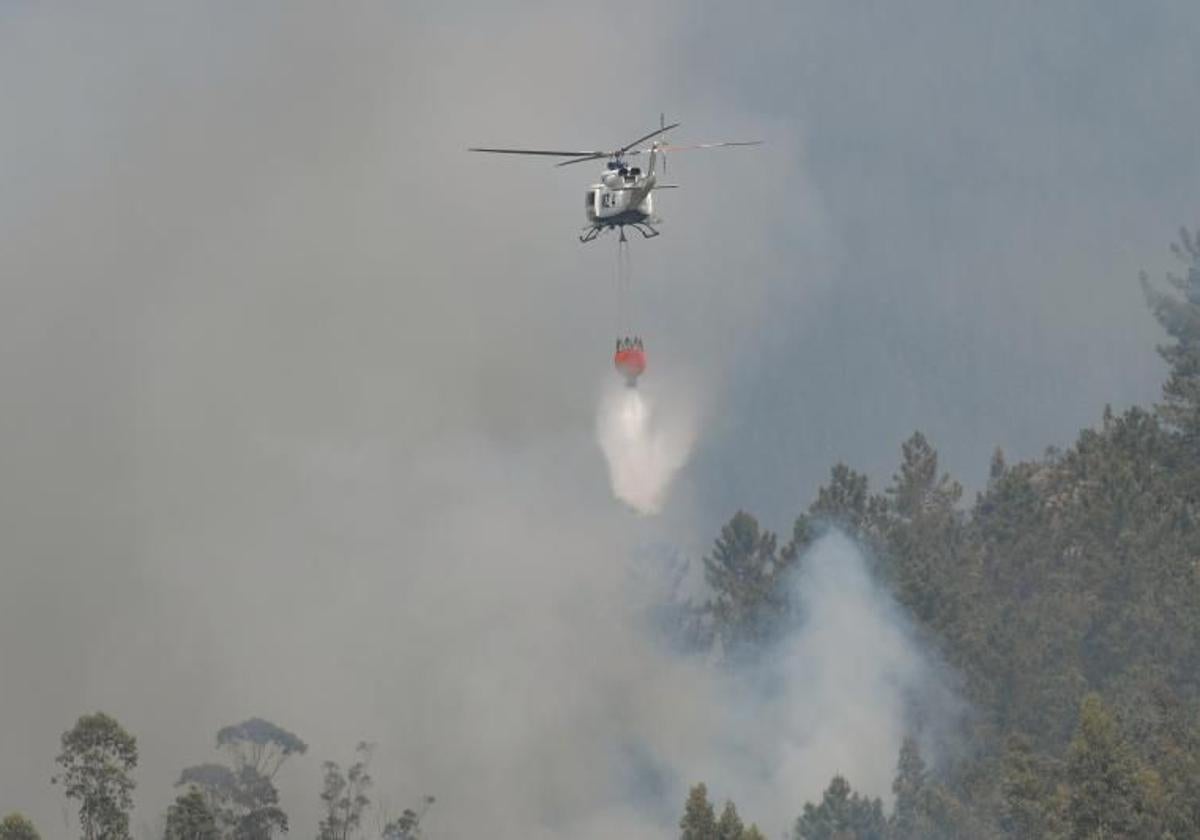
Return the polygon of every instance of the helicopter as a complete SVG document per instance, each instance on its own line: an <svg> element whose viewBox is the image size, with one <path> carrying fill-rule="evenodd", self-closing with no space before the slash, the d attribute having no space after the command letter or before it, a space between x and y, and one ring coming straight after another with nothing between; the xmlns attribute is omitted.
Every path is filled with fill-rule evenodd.
<svg viewBox="0 0 1200 840"><path fill-rule="evenodd" d="M559 157L570 158L557 164L561 166L607 159L599 181L590 185L585 194L585 209L587 224L578 240L584 243L595 240L602 232L616 228L620 230L621 241L625 241L624 226L632 227L648 240L661 234L654 226L662 221L654 212L652 193L657 190L678 188L678 185L657 183L656 162L661 157L665 174L666 153L680 150L759 145L762 141L741 141L672 146L660 137L681 124L666 125L664 116L660 114L660 128L616 149L609 151L569 151L509 148L469 148L471 152ZM644 154L648 155L646 171L628 164L626 159ZM649 147L637 148L646 141L651 141Z"/></svg>

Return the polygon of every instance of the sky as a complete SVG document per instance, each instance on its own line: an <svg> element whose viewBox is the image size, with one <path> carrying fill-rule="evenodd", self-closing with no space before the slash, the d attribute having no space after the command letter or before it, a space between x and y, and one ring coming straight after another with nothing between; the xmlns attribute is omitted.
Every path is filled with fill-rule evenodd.
<svg viewBox="0 0 1200 840"><path fill-rule="evenodd" d="M312 753L281 780L299 832L310 831L320 759L344 759L360 738L379 740L377 777L399 806L434 792L445 837L497 820L519 836L583 836L668 819L631 801L615 732L633 742L676 714L676 693L696 689L692 737L728 711L709 675L657 648L636 623L636 606L657 595L637 565L658 546L696 562L738 508L785 533L838 460L888 483L904 439L921 429L967 488L981 487L995 446L1017 461L1067 444L1104 409L1154 402L1165 371L1153 348L1164 337L1142 303L1138 271L1161 278L1179 225L1196 226L1200 8L1189 2L842 3L307 3L51 6L18 1L0 5L0 721L0 811L23 809L52 837L63 827L60 795L48 783L59 736L80 714L103 707L140 737L137 825L153 826L183 765L211 760L218 727L258 714L307 739ZM580 246L581 195L596 171L466 153L467 146L613 147L651 130L664 112L675 142L763 139L762 147L671 155L660 239L631 242L636 321L651 362L642 387L653 405L688 417L692 447L655 516L638 516L613 497L596 427L617 323L613 237ZM688 750L659 747L667 799L686 783ZM600 742L608 757L582 772L580 753ZM798 814L802 802L760 805Z"/></svg>

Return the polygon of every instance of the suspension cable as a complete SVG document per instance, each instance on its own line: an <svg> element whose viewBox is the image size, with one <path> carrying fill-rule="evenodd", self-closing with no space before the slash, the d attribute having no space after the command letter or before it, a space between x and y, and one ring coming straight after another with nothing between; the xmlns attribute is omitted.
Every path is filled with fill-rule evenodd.
<svg viewBox="0 0 1200 840"><path fill-rule="evenodd" d="M631 338L634 333L634 327L632 315L632 267L628 241L622 229L618 242L617 295L618 338Z"/></svg>

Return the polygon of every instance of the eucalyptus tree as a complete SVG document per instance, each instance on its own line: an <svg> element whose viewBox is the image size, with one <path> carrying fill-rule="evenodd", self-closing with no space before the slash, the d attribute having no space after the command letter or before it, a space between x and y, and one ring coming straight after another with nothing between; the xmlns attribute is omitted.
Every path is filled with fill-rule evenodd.
<svg viewBox="0 0 1200 840"><path fill-rule="evenodd" d="M55 760L61 769L52 779L53 783L61 785L67 798L79 802L79 820L84 840L129 840L129 813L132 807L132 792L136 784L131 776L138 759L136 739L113 718L101 712L80 717L74 727L64 732L61 739L62 751Z"/></svg>

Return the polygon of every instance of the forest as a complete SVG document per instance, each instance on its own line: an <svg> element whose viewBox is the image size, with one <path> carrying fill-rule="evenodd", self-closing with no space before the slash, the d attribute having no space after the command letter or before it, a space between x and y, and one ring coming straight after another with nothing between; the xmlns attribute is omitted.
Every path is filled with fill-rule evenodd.
<svg viewBox="0 0 1200 840"><path fill-rule="evenodd" d="M963 747L949 760L932 761L920 751L920 730L911 732L896 756L878 756L895 770L890 803L860 794L834 767L819 802L795 802L792 840L909 840L939 838L1200 838L1200 380L1200 233L1184 230L1172 250L1183 266L1160 282L1140 278L1149 308L1168 336L1160 351L1167 369L1160 404L1115 413L1109 408L1065 450L1049 449L1038 459L1012 464L996 449L985 488L967 501L961 484L941 470L935 445L918 431L902 443L898 471L886 487L873 488L865 475L839 463L783 541L743 510L724 525L703 562L709 597L672 613L693 649L751 658L771 643L793 608L787 583L803 563L807 548L830 529L840 530L863 548L875 574L911 619L923 642L961 677L961 690L971 711L960 727ZM221 729L214 740L224 760L181 769L176 800L165 808L162 840L255 840L313 831L289 825L273 780L283 763L308 749L298 736L269 721L253 718ZM55 783L77 812L83 840L129 838L137 742L114 718L99 712L83 716L63 734ZM364 837L406 840L420 837L431 795L392 815L372 810L371 744L361 743L350 766L324 762L318 840ZM677 827L682 840L748 840L767 836L734 802L713 802L703 779L694 779ZM0 820L0 840L34 840L39 831L15 812Z"/></svg>
<svg viewBox="0 0 1200 840"><path fill-rule="evenodd" d="M739 512L723 529L704 567L714 598L697 610L710 618L708 634L749 651L769 638L788 608L783 583L821 531L836 526L869 550L877 574L919 627L921 634L960 675L973 713L963 734L967 751L947 766L928 767L913 732L896 757L892 807L853 792L854 781L833 774L821 800L800 805L792 831L793 840L913 840L929 838L1188 838L1200 836L1200 363L1200 235L1183 230L1171 250L1184 268L1167 276L1165 287L1141 276L1148 306L1170 339L1159 350L1168 368L1160 405L1117 413L1104 407L1098 427L1084 430L1066 451L1049 450L1038 460L1009 464L1001 450L994 451L986 488L965 505L961 484L939 470L937 451L919 432L902 445L900 466L888 487L875 491L865 476L839 463L783 546L748 513ZM684 840L757 837L729 802L718 817L702 783L691 790L680 826Z"/></svg>

